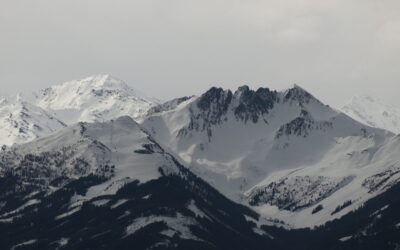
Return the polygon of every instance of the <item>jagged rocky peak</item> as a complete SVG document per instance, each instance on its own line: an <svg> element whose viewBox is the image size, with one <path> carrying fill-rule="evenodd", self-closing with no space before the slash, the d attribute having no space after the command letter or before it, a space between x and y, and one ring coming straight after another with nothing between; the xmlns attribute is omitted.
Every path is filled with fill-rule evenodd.
<svg viewBox="0 0 400 250"><path fill-rule="evenodd" d="M224 90L220 88L213 87L205 93L199 98L198 105L199 108L204 111L209 111L214 114L225 114L231 108L238 119L246 121L250 120L256 123L258 120L259 116L265 114L274 107L274 103L279 99L277 91L272 91L267 88L260 88L256 91L252 90L246 85L245 85L238 88L233 95L230 90Z"/></svg>
<svg viewBox="0 0 400 250"><path fill-rule="evenodd" d="M276 91L272 91L268 88L259 88L255 91L250 89L249 86L245 85L244 85L242 86L241 86L236 90L234 94L235 98L239 98L242 100L258 98L264 99L268 99L272 96L276 98L277 93Z"/></svg>
<svg viewBox="0 0 400 250"><path fill-rule="evenodd" d="M292 106L295 113L299 106L303 112L294 123L299 123L307 127L312 126L312 118L308 116L308 105L311 102L323 105L309 93L297 85L285 91L279 92L265 88L259 88L253 91L248 85L243 85L233 92L230 90L225 90L221 88L213 87L203 94L197 99L189 105L189 110L191 114L189 125L180 131L180 135L186 135L189 130L206 131L210 137L212 133L212 127L233 119L239 122L247 123L250 122L255 124L261 122L266 124L270 124L270 120L274 116L268 116L276 106L287 103Z"/></svg>
<svg viewBox="0 0 400 250"><path fill-rule="evenodd" d="M295 101L299 103L301 105L307 104L312 100L320 102L316 99L316 98L303 88L296 84L294 84L293 87L290 88L285 91L284 92L284 98L283 96L284 101L289 102Z"/></svg>
<svg viewBox="0 0 400 250"><path fill-rule="evenodd" d="M266 113L273 108L275 104L282 101L285 102L295 102L302 106L309 103L312 100L319 102L316 98L303 88L295 84L293 87L281 92L274 91L267 88L259 88L255 90L250 89L247 85L240 86L233 94L230 90L225 90L221 88L213 87L199 97L198 106L201 110L217 109L225 112L230 108L234 111L236 116L242 120L252 120L253 122L257 122L257 117Z"/></svg>
<svg viewBox="0 0 400 250"><path fill-rule="evenodd" d="M209 137L211 137L211 126L213 125L222 123L222 121L226 120L226 116L227 112L232 100L232 92L229 90L224 90L220 88L213 87L198 98L195 105L196 107L191 106L190 110L191 114L190 122L187 128L184 128L180 130L179 134L185 136L188 132L188 130L207 131Z"/></svg>
<svg viewBox="0 0 400 250"><path fill-rule="evenodd" d="M200 96L200 97L197 104L200 109L203 110L215 109L216 108L219 110L224 111L226 112L232 100L232 92L229 90L224 90L221 88L212 87L212 88Z"/></svg>
<svg viewBox="0 0 400 250"><path fill-rule="evenodd" d="M249 120L249 119L255 123L258 121L259 116L268 113L269 110L273 108L275 103L278 99L278 95L276 91L272 91L267 88L260 88L255 91L251 90L247 85L245 85L238 88L234 95L234 98L238 104L235 108L235 116L245 121Z"/></svg>

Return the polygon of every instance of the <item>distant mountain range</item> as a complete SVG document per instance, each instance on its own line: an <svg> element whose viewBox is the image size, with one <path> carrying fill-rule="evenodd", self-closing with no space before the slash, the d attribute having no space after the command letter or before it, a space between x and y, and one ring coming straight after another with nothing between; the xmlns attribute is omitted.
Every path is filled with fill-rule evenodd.
<svg viewBox="0 0 400 250"><path fill-rule="evenodd" d="M147 97L123 82L108 75L98 75L44 89L33 94L0 101L0 145L0 189L0 248L5 249L358 249L395 249L400 246L400 183L400 137L396 135L396 109L369 98L356 98L343 108L343 113L324 104L310 93L297 85L282 91L260 88L255 91L244 85L233 91L214 87L199 96L182 97L162 103L156 99Z"/></svg>

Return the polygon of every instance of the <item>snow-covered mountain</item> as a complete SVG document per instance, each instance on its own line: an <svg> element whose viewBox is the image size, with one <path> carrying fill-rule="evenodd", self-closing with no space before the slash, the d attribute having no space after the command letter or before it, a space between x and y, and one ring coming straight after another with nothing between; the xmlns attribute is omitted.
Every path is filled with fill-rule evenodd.
<svg viewBox="0 0 400 250"><path fill-rule="evenodd" d="M17 98L11 99L4 98L0 100L0 145L4 145L9 146L30 141L34 139L51 133L65 127L66 125L54 116L44 110L25 101L19 96L15 97Z"/></svg>
<svg viewBox="0 0 400 250"><path fill-rule="evenodd" d="M384 130L364 125L322 103L307 91L298 86L279 92L264 88L254 91L245 85L234 91L212 88L201 96L179 98L152 107L135 121L128 115L105 122L79 122L23 144L3 148L0 152L0 235L0 249L132 249L201 249L272 249L276 250L345 249L395 249L399 246L400 200L400 137Z"/></svg>
<svg viewBox="0 0 400 250"><path fill-rule="evenodd" d="M106 123L79 123L46 137L40 138L32 142L12 147L4 151L3 160L13 162L12 166L5 164L5 170L29 172L29 177L35 176L44 180L45 187L59 177L78 178L105 171L111 179L107 186L112 183L125 182L128 177L143 182L160 177L159 166L166 173L177 171L174 167L172 160L166 160L162 154L162 150L150 141L147 134L142 131L138 124L128 116L124 116ZM145 153L148 151L160 153L154 155ZM136 150L144 154L134 154ZM33 156L27 159L25 155ZM26 161L33 161L28 165ZM41 166L36 165L37 160ZM162 159L154 156L159 155ZM107 190L111 191L109 186ZM118 168L114 169L117 164Z"/></svg>
<svg viewBox="0 0 400 250"><path fill-rule="evenodd" d="M358 95L360 96L354 96L346 105L341 108L341 111L358 121L373 127L385 129L397 134L400 134L400 108L396 107L397 106L387 104L381 100L368 96Z"/></svg>
<svg viewBox="0 0 400 250"><path fill-rule="evenodd" d="M68 125L72 125L79 122L108 121L125 115L130 116L135 119L147 113L149 109L158 103L156 99L147 97L138 91L131 88L124 82L109 75L96 75L80 80L76 80L67 82L44 89L38 91L32 94L18 95L13 98L4 98L0 99L0 128L1 132L0 139L0 145L12 146L15 143L19 144L31 141L36 138L47 135Z"/></svg>
<svg viewBox="0 0 400 250"><path fill-rule="evenodd" d="M175 108L153 113L143 121L143 125L160 144L168 148L194 172L231 199L248 205L267 217L279 220L293 227L312 227L340 217L362 205L366 201L390 188L400 180L400 158L397 154L400 146L400 140L390 132L364 125L322 103L308 92L298 86L279 92L261 88L255 91L243 86L234 92L217 88L212 88L201 96L183 100Z"/></svg>
<svg viewBox="0 0 400 250"><path fill-rule="evenodd" d="M256 223L258 216L254 211L230 201L192 173L161 147L135 122L129 117L121 117L114 121L103 123L80 123L29 143L12 147L0 153L0 231L3 236L0 240L0 248L5 249L17 249L23 247L30 249L131 249L132 244L137 249L262 249L266 246L274 247L273 237L259 227Z"/></svg>
<svg viewBox="0 0 400 250"><path fill-rule="evenodd" d="M79 80L75 80L52 86L48 88L39 91L34 94L33 103L39 107L53 114L67 124L73 124L77 122L106 121L126 115L136 118L146 113L148 109L158 102L157 100L146 96L138 91L131 88L124 82L109 75L95 75Z"/></svg>

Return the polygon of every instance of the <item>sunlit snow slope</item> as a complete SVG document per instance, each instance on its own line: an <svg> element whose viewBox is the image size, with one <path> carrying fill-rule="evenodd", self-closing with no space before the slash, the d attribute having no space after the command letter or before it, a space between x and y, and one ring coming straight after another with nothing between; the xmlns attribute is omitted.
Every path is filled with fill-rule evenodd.
<svg viewBox="0 0 400 250"><path fill-rule="evenodd" d="M0 100L0 146L5 145L10 146L14 144L23 143L51 133L65 127L66 125L54 116L42 109L27 102L22 100L19 96L13 99L8 99L4 98Z"/></svg>
<svg viewBox="0 0 400 250"><path fill-rule="evenodd" d="M81 80L70 81L41 90L35 93L34 98L34 103L38 106L48 111L53 113L67 124L72 124L81 121L89 122L92 121L107 121L125 115L135 118L145 113L152 106L157 102L155 99L149 98L131 88L124 82L109 75L95 75Z"/></svg>
<svg viewBox="0 0 400 250"><path fill-rule="evenodd" d="M109 75L95 75L81 80L76 80L67 82L44 89L31 94L19 95L13 98L4 98L0 99L0 146L4 145L10 146L15 143L19 144L31 141L36 138L47 135L68 125L72 125L78 122L108 121L126 115L135 119L143 115L159 101L148 97L143 94L131 88L124 82Z"/></svg>

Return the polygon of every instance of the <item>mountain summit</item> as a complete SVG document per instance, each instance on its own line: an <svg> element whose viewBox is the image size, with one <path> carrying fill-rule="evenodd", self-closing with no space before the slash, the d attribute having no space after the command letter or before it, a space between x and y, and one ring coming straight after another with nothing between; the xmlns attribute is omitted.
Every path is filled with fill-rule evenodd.
<svg viewBox="0 0 400 250"><path fill-rule="evenodd" d="M34 103L38 106L54 114L68 124L72 124L81 121L106 121L124 115L128 115L135 118L144 114L156 101L143 95L136 90L132 89L124 82L109 75L96 75L79 80L74 80L50 87L39 91L34 94Z"/></svg>
<svg viewBox="0 0 400 250"><path fill-rule="evenodd" d="M123 116L129 116L135 119L145 114L149 109L159 103L156 99L148 97L136 90L130 87L123 81L109 75L105 74L92 76L79 80L75 80L52 86L38 91L32 94L24 95L19 94L12 98L0 98L0 128L3 132L0 136L0 145L12 146L15 142L16 144L28 142L36 138L44 136L56 131L66 126L82 122L107 121Z"/></svg>
<svg viewBox="0 0 400 250"><path fill-rule="evenodd" d="M387 157L374 152L380 151L391 152L397 147L389 146L392 133L364 125L322 103L307 91L297 85L284 91L274 91L267 88L252 90L247 86L241 86L234 92L214 87L198 97L192 98L177 105L174 109L152 114L144 120L143 125L156 140L170 149L195 173L207 181L229 198L250 206L266 216L276 218L294 227L312 227L342 216L367 200L385 190L383 186L375 190L357 183L366 183L388 170L392 165ZM340 205L346 195L354 202L346 208L336 213L332 212ZM325 209L317 214L311 212L320 204Z"/></svg>
<svg viewBox="0 0 400 250"><path fill-rule="evenodd" d="M309 249L394 249L399 246L400 172L400 137L388 131L363 124L321 102L307 91L296 85L284 91L277 91L264 88L253 90L245 85L233 91L214 87L199 96L177 98L162 104L156 104L121 81L104 74L54 86L36 93L32 104L19 97L14 100L0 99L0 127L3 133L0 140L16 142L13 146L0 149L0 234L0 249L132 249L230 249L272 249L276 250Z"/></svg>

